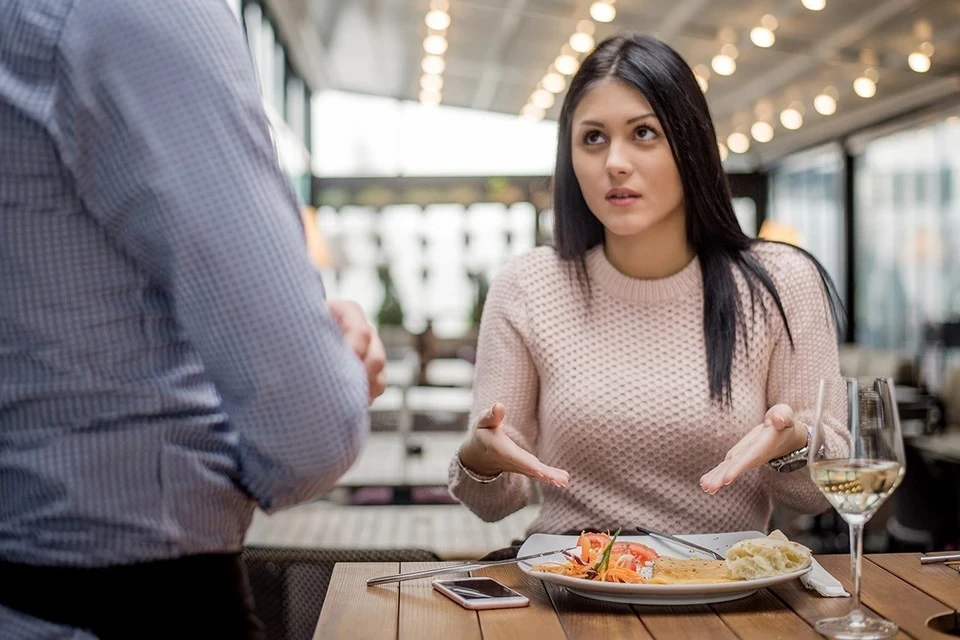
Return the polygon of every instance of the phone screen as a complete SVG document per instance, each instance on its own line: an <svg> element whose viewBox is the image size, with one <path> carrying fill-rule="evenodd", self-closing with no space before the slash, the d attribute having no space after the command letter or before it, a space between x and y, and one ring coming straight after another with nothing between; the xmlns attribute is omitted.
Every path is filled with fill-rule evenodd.
<svg viewBox="0 0 960 640"><path fill-rule="evenodd" d="M479 579L466 579L443 581L440 583L451 592L467 600L483 600L497 598L517 597L519 594L495 581L491 579L477 578Z"/></svg>

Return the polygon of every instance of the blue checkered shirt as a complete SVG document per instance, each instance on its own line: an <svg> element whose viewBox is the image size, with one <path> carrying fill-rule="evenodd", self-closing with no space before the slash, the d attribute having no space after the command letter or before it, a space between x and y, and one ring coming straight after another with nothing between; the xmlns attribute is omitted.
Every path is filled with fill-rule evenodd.
<svg viewBox="0 0 960 640"><path fill-rule="evenodd" d="M0 559L22 563L97 566L239 549L256 504L269 511L312 499L330 487L356 457L367 430L365 373L327 312L321 286L307 259L295 198L279 168L242 30L223 0L0 0ZM11 631L15 615L0 608L0 637Z"/></svg>

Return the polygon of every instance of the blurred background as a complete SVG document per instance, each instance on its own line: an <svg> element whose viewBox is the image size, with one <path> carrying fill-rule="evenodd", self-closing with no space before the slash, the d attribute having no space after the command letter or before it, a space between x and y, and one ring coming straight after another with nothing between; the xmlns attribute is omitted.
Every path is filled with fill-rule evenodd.
<svg viewBox="0 0 960 640"><path fill-rule="evenodd" d="M566 85L585 55L603 38L624 30L651 32L675 47L693 68L710 104L740 223L747 234L799 244L820 259L837 284L851 318L840 361L847 376L895 378L909 457L906 481L870 524L867 551L957 548L959 543L960 429L960 0L251 0L228 0L249 41L282 166L301 202L310 251L330 296L357 300L377 324L389 350L388 389L371 407L374 434L362 457L327 499L270 517L258 514L247 540L252 545L330 550L419 549L445 559L477 557L521 537L536 505L495 524L483 523L446 495L447 464L467 429L477 326L489 283L510 258L553 239L549 186L556 149L556 121ZM778 508L773 524L820 552L845 551L847 530L832 514L802 518Z"/></svg>

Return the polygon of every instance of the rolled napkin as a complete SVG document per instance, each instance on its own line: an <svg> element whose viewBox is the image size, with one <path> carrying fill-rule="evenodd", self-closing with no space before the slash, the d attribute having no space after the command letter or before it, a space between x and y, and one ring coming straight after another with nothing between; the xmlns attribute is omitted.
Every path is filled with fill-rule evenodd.
<svg viewBox="0 0 960 640"><path fill-rule="evenodd" d="M828 597L849 597L850 593L846 592L841 583L825 569L813 558L811 571L803 575L800 579L804 586L808 589L817 591L821 596Z"/></svg>

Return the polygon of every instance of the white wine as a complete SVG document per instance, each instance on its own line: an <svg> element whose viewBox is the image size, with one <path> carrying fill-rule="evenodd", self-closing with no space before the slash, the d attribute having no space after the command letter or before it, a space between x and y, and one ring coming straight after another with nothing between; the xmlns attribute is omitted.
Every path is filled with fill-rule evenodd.
<svg viewBox="0 0 960 640"><path fill-rule="evenodd" d="M879 507L887 497L899 484L903 475L903 467L899 462L887 460L869 459L859 460L826 460L814 462L811 471L812 479L828 500L846 520L865 522Z"/></svg>

